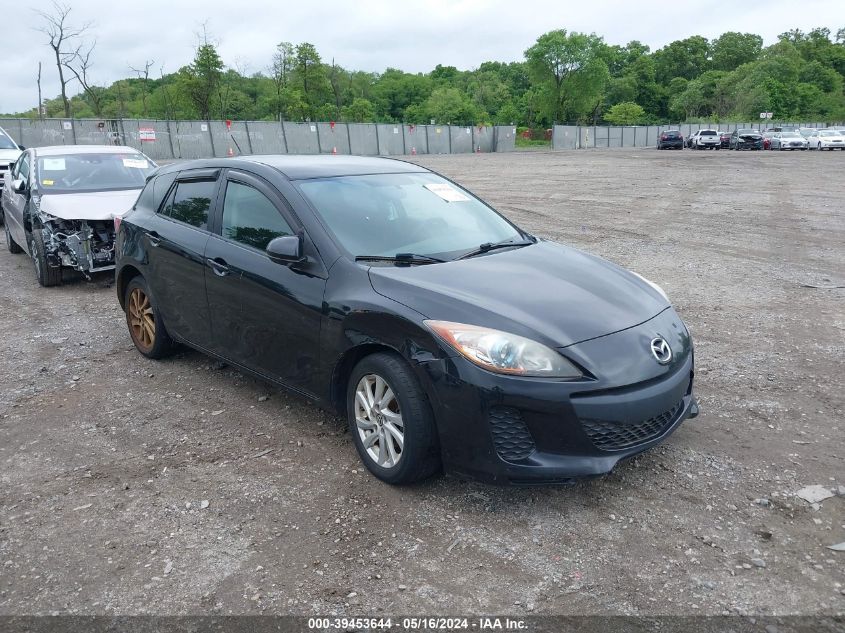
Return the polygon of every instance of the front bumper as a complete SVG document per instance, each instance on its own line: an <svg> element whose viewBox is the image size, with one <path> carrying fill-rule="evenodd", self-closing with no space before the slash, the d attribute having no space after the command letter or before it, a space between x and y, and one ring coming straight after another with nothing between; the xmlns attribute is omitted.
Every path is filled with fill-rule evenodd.
<svg viewBox="0 0 845 633"><path fill-rule="evenodd" d="M693 392L694 362L689 336L686 352L660 375L616 388L597 380L571 382L502 376L485 371L460 356L421 364L421 377L429 393L437 422L442 456L446 470L459 475L504 485L532 485L571 483L574 479L597 476L610 472L618 462L644 451L663 441L686 419L698 415L698 406ZM582 344L585 356L600 357L636 340L638 348L644 325L637 328ZM682 345L672 341L673 349L682 349ZM578 359L579 350L568 355Z"/></svg>
<svg viewBox="0 0 845 633"><path fill-rule="evenodd" d="M743 141L741 140L736 142L735 147L738 150L748 149L749 150L762 150L764 145L762 140L758 141Z"/></svg>

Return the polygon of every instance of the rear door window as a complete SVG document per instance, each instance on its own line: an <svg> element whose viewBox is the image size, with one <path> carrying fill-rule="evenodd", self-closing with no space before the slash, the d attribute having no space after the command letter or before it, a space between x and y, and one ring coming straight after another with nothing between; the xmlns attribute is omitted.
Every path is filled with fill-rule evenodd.
<svg viewBox="0 0 845 633"><path fill-rule="evenodd" d="M178 182L163 208L161 213L177 221L205 230L207 229L209 213L216 186L216 180L191 180Z"/></svg>

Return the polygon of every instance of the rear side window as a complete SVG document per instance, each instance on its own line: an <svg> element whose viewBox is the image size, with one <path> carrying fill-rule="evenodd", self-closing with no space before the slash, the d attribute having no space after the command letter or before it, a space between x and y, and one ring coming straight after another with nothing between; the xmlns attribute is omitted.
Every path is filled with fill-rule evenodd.
<svg viewBox="0 0 845 633"><path fill-rule="evenodd" d="M179 182L162 210L162 214L181 222L203 229L207 229L209 211L216 184L216 180L195 180Z"/></svg>
<svg viewBox="0 0 845 633"><path fill-rule="evenodd" d="M227 186L223 208L222 227L223 237L260 250L265 250L269 242L278 237L294 234L276 207L266 196L253 187L236 182L230 181Z"/></svg>
<svg viewBox="0 0 845 633"><path fill-rule="evenodd" d="M152 184L154 204L153 205L155 209L160 208L165 197L176 177L178 172L171 172L173 173L159 175L153 180Z"/></svg>

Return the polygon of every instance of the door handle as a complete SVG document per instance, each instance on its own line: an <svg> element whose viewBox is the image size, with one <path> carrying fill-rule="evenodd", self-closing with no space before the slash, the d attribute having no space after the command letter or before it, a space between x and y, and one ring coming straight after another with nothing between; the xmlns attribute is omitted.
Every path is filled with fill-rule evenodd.
<svg viewBox="0 0 845 633"><path fill-rule="evenodd" d="M211 267L215 274L222 277L227 275L231 272L227 264L224 259L218 258L207 258L207 264Z"/></svg>
<svg viewBox="0 0 845 633"><path fill-rule="evenodd" d="M161 243L161 237L156 231L152 231L147 234L151 246L156 247Z"/></svg>

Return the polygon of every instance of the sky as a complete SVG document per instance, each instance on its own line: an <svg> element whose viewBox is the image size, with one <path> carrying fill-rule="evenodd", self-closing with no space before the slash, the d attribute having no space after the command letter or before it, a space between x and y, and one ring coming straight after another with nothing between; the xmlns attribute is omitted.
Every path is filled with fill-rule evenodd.
<svg viewBox="0 0 845 633"><path fill-rule="evenodd" d="M131 74L129 66L142 67L146 61L155 60L153 76L174 71L189 63L204 23L226 64L248 74L267 71L276 44L281 41L314 43L325 62L335 61L346 69L380 72L389 66L412 72L428 72L438 64L455 66L463 70L475 68L484 61L518 61L541 33L560 28L570 31L594 32L613 45L639 40L655 50L672 41L697 34L711 39L726 31L752 32L763 36L765 46L775 42L778 34L796 28L806 31L823 25L834 33L845 25L845 0L689 0L451 0L322 0L314 3L283 0L203 0L199 2L178 0L142 0L138 2L72 0L68 23L75 27L90 22L89 39L97 41L91 74L96 84L105 85ZM18 3L12 18L5 21L0 42L0 112L16 112L35 107L37 100L36 74L39 61L43 63L42 88L45 99L59 95L58 74L45 36L37 30L43 20L36 11L51 11L51 0L27 0ZM71 94L81 91L76 83L69 88Z"/></svg>

